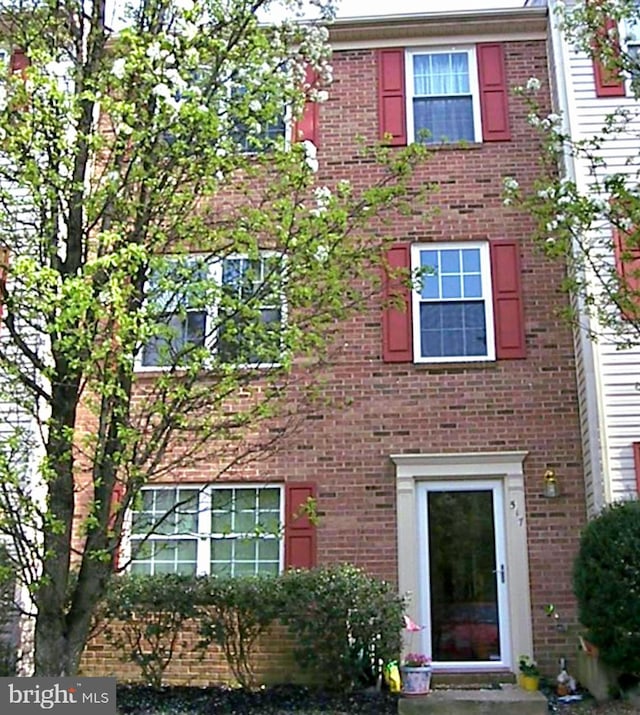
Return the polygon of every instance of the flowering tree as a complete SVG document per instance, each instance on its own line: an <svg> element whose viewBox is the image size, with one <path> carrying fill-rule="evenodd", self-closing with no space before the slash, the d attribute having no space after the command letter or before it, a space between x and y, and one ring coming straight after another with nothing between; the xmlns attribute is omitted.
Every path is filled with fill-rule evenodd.
<svg viewBox="0 0 640 715"><path fill-rule="evenodd" d="M541 170L534 195L524 196L519 193L517 175L505 180L506 202L520 202L537 220L537 241L548 256L564 260L568 268L564 287L575 299L570 317L577 320L580 314L590 319L582 324L594 338L606 336L622 348L640 343L640 265L638 261L640 245L640 195L638 188L640 116L634 101L599 100L610 107L617 102L617 108L603 116L602 124L590 137L569 131L566 114L540 115L536 101L539 80L532 78L520 91L530 104L529 122L540 129L543 148ZM602 73L613 81L622 81L627 76L633 97L637 98L640 87L636 81L640 67L637 55L640 9L634 0L600 0L576 4L552 3L552 22L558 22L567 44L595 60ZM613 155L624 153L617 146L631 147L625 162L610 161ZM568 74L572 69L567 65L561 69Z"/></svg>
<svg viewBox="0 0 640 715"><path fill-rule="evenodd" d="M319 23L262 25L256 17L265 0L141 0L126 7L121 31L110 29L104 0L6 0L2 5L1 45L12 51L1 89L0 242L4 278L1 285L0 401L5 410L0 446L0 530L10 539L19 581L29 590L34 623L36 675L75 674L90 631L92 616L113 572L125 514L143 487L187 465L206 463L212 479L232 466L276 448L278 436L293 428L312 386L311 374L330 361L336 324L356 310L371 289L372 266L384 242L381 229L367 230L376 215L402 207L411 164L423 156L419 147L404 153L371 148L380 163L368 190L357 192L347 183L320 185L314 145L299 138L297 125L306 103L325 99L332 82L326 31ZM260 429L262 422L277 419L277 429ZM169 517L160 513L151 531Z"/></svg>

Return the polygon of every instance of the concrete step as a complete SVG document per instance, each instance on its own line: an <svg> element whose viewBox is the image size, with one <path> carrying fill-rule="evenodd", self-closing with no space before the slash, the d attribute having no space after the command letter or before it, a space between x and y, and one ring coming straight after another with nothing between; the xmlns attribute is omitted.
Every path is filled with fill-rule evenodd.
<svg viewBox="0 0 640 715"><path fill-rule="evenodd" d="M528 692L514 684L502 684L499 689L437 689L425 696L400 697L398 708L399 715L515 715L548 715L547 699L539 692Z"/></svg>

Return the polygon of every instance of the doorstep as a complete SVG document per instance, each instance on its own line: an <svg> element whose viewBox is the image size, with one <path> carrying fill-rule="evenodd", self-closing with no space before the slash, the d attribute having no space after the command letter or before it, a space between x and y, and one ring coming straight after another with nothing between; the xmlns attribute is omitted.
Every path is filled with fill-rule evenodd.
<svg viewBox="0 0 640 715"><path fill-rule="evenodd" d="M424 696L401 697L398 706L398 715L515 715L547 715L548 711L547 701L542 693L526 691L514 684L506 683L497 688L477 689L458 688L436 689Z"/></svg>

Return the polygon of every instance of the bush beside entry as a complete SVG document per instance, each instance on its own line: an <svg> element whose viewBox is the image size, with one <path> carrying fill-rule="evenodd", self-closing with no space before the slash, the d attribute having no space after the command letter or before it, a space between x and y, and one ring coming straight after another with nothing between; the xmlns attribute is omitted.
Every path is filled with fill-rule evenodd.
<svg viewBox="0 0 640 715"><path fill-rule="evenodd" d="M579 552L575 560L573 576L574 588L578 602L580 623L588 630L587 638L598 647L603 661L623 673L640 675L640 501L634 500L615 504L605 508L601 514L587 525L582 534Z"/></svg>

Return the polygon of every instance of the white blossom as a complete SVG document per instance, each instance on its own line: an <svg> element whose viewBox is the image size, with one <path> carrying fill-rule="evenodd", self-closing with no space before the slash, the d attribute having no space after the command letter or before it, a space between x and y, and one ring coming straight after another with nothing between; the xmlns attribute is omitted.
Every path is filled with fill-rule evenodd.
<svg viewBox="0 0 640 715"><path fill-rule="evenodd" d="M197 35L199 31L198 27L195 23L191 22L185 22L182 28L182 36L188 41L192 41ZM188 51L196 48L188 48L187 53Z"/></svg>
<svg viewBox="0 0 640 715"><path fill-rule="evenodd" d="M123 79L125 74L126 64L126 58L119 58L114 61L112 68L112 72L114 76L118 79Z"/></svg>
<svg viewBox="0 0 640 715"><path fill-rule="evenodd" d="M512 191L516 191L519 187L519 183L513 176L508 176L503 179L503 183L505 190Z"/></svg>
<svg viewBox="0 0 640 715"><path fill-rule="evenodd" d="M249 104L249 108L251 112L258 112L262 109L262 105L260 101L257 99L252 99Z"/></svg>
<svg viewBox="0 0 640 715"><path fill-rule="evenodd" d="M147 57L153 61L161 59L163 55L162 49L159 42L154 42L149 45L146 51Z"/></svg>
<svg viewBox="0 0 640 715"><path fill-rule="evenodd" d="M153 87L152 92L155 96L162 98L166 100L173 98L173 93L167 85L163 83L160 83Z"/></svg>
<svg viewBox="0 0 640 715"><path fill-rule="evenodd" d="M329 255L329 250L325 244L319 244L315 251L315 257L318 262L323 263L328 259Z"/></svg>
<svg viewBox="0 0 640 715"><path fill-rule="evenodd" d="M305 154L305 162L312 172L316 173L319 168L319 163L317 159L317 147L311 140L306 140L302 143Z"/></svg>
<svg viewBox="0 0 640 715"><path fill-rule="evenodd" d="M177 9L183 12L189 12L193 10L194 4L193 0L173 0L173 3L176 8Z"/></svg>
<svg viewBox="0 0 640 715"><path fill-rule="evenodd" d="M547 246L552 247L555 245L556 241L557 240L553 237L547 237L545 241L545 242Z"/></svg>
<svg viewBox="0 0 640 715"><path fill-rule="evenodd" d="M166 71L165 76L167 80L172 83L175 88L179 90L184 90L187 86L186 82L175 68L171 68Z"/></svg>
<svg viewBox="0 0 640 715"><path fill-rule="evenodd" d="M539 91L541 87L541 83L539 79L535 77L530 77L527 81L526 86L526 90L530 92L534 92Z"/></svg>

